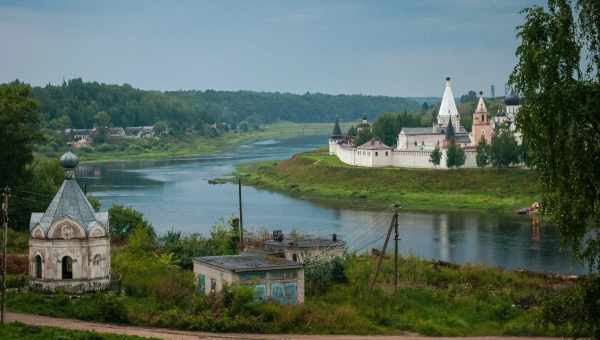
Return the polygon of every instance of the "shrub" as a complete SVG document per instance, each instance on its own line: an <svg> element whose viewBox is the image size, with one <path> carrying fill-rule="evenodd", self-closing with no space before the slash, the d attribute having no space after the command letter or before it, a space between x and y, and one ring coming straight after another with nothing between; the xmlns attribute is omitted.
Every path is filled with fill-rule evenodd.
<svg viewBox="0 0 600 340"><path fill-rule="evenodd" d="M307 295L321 295L327 293L332 286L337 283L344 283L348 280L345 273L344 266L344 261L340 258L335 258L329 261L323 262L307 263L305 267L305 287Z"/></svg>
<svg viewBox="0 0 600 340"><path fill-rule="evenodd" d="M600 340L600 276L595 274L581 281L578 286L560 294L556 293L547 298L543 303L540 321L541 325L555 327L561 334L579 337L591 336Z"/></svg>

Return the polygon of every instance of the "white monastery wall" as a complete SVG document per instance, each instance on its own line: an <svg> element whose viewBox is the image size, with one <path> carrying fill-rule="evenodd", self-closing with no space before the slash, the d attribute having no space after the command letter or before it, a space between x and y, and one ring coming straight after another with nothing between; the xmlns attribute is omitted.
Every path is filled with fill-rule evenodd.
<svg viewBox="0 0 600 340"><path fill-rule="evenodd" d="M384 167L388 166L410 168L433 168L446 169L446 150L441 149L442 154L442 158L439 166L435 166L430 162L431 150L362 150L347 146L337 145L330 145L330 154L335 155L339 160L348 165L366 167ZM465 150L466 159L463 168L476 168L476 151L472 150ZM386 151L388 152L388 156L384 156ZM377 151L377 156L374 155Z"/></svg>

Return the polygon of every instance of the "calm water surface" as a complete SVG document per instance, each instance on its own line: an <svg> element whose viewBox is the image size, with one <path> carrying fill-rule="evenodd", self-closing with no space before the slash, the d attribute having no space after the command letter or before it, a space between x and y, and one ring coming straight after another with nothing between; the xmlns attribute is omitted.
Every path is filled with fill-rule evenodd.
<svg viewBox="0 0 600 340"><path fill-rule="evenodd" d="M124 204L141 211L160 233L173 228L182 232L208 234L216 222L237 215L237 186L229 184L215 185L208 184L208 180L230 174L236 164L258 160L289 158L292 154L326 145L326 136L306 136L284 141L269 140L242 146L232 152L215 156L156 161L120 162L80 167L79 181L100 200L104 209L115 203ZM404 212L400 215L401 253L459 263L479 263L507 268L525 268L536 271L568 273L582 273L584 268L573 259L568 251L561 251L557 230L551 226L543 225L539 231L531 230L529 218L508 214L451 212ZM295 230L325 237L335 232L346 240L351 250L364 251L381 245L391 218L390 211L367 211L358 206L332 207L293 198L280 194L244 186L244 226L250 230L270 229Z"/></svg>

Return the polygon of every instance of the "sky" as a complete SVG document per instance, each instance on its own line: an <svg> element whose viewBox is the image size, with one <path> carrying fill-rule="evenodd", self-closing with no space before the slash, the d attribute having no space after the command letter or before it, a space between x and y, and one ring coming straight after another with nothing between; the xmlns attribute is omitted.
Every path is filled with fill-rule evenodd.
<svg viewBox="0 0 600 340"><path fill-rule="evenodd" d="M116 84L127 83L137 88L159 90L200 89L273 91L299 93L311 92L403 96L442 96L445 76L452 76L454 93L458 96L469 90L482 90L489 96L491 83L496 86L496 95L504 95L504 85L516 61L514 54L518 42L515 29L523 20L520 9L537 4L543 4L543 0L432 0L364 1L218 0L141 1L112 0L90 1L36 0L0 0L0 83L19 79L35 86L60 83L65 79L80 77L85 80Z"/></svg>

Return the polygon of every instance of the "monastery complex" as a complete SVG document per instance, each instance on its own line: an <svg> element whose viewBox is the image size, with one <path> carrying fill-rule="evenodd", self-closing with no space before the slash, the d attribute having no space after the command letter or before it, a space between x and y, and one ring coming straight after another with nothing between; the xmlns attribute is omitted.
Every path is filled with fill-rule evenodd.
<svg viewBox="0 0 600 340"><path fill-rule="evenodd" d="M451 86L451 79L447 77L444 92L436 120L431 127L404 127L398 135L396 146L389 146L377 139L373 139L362 145L354 146L352 139L346 136L332 136L329 140L329 155L335 155L344 163L355 166L372 167L440 168L447 168L446 164L448 141L447 137L449 130L453 131L455 143L463 149L466 157L464 167L469 168L476 167L476 145L483 139L490 143L494 130L502 124L507 124L511 130L515 130L515 117L519 110L520 104L519 98L513 95L505 99L505 112L499 112L492 120L481 92L474 114L471 132L469 132L461 125L460 118ZM439 165L435 166L430 160L431 154L436 147L440 149L442 157ZM358 128L366 128L369 124L364 119ZM519 141L519 135L515 134Z"/></svg>

